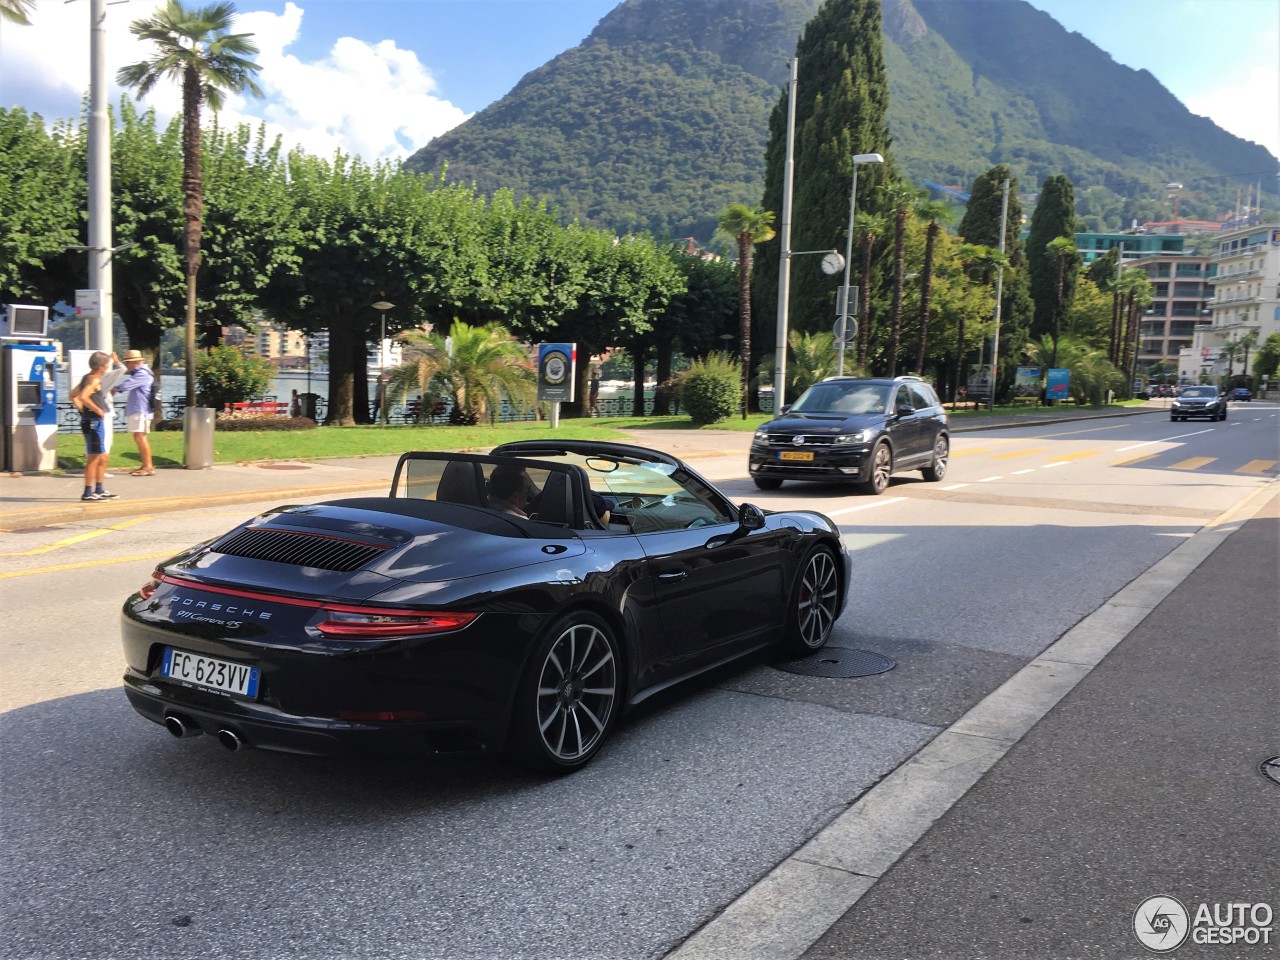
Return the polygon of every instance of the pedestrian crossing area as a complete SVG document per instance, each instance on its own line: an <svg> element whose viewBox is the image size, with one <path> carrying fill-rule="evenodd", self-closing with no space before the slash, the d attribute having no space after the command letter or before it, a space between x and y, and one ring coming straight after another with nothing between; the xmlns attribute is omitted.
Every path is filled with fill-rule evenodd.
<svg viewBox="0 0 1280 960"><path fill-rule="evenodd" d="M1280 476L1280 459L1261 459L1242 454L1237 457L1187 456L1181 445L1164 451L1129 455L1114 460L1115 452L1099 448L1056 451L1038 446L1033 448L998 450L992 447L958 448L952 451L953 462L974 465L982 459L1003 465L1047 469L1079 462L1105 462L1111 467L1167 470L1184 472L1229 473L1253 476Z"/></svg>

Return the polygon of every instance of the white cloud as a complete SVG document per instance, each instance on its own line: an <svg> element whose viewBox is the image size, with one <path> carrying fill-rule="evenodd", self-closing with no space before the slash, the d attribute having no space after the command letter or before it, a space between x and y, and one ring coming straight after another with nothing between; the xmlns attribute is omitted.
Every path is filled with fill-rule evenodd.
<svg viewBox="0 0 1280 960"><path fill-rule="evenodd" d="M281 15L259 12L239 15L233 30L252 34L260 52L254 59L262 67L257 79L265 94L264 100L229 96L218 120L224 126L265 123L271 136L280 134L287 146L297 146L326 157L338 150L371 160L401 159L466 119L466 113L438 96L434 76L415 54L387 40L372 45L349 37L339 39L324 59L305 63L287 51L302 31L304 8L290 1ZM72 4L41 0L32 16L32 27L19 28L6 24L0 34L0 103L40 113L48 119L76 117L90 81L89 55L90 39L89 4L84 0ZM107 6L106 61L111 103L118 102L122 90L113 81L119 67L146 59L151 51L127 29L137 14L126 14L124 6ZM180 112L180 92L175 84L161 83L141 102L166 119Z"/></svg>

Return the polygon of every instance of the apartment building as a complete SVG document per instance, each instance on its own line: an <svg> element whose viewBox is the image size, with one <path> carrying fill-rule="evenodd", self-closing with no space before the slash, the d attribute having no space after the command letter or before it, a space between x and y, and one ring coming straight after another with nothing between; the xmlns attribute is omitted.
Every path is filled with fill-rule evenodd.
<svg viewBox="0 0 1280 960"><path fill-rule="evenodd" d="M1153 300L1140 323L1137 371L1141 375L1163 361L1166 371L1171 374L1178 368L1181 351L1192 346L1196 328L1206 321L1208 304L1213 295L1212 281L1214 266L1210 258L1186 254L1163 254L1124 261L1127 269L1144 269L1151 285Z"/></svg>
<svg viewBox="0 0 1280 960"><path fill-rule="evenodd" d="M1227 376L1251 376L1256 350L1272 333L1280 332L1280 224L1244 226L1224 233L1219 237L1217 250L1208 258L1213 272L1207 279L1214 293L1208 302L1208 314L1195 329L1192 344L1179 352L1179 379L1195 380L1205 377L1216 379Z"/></svg>

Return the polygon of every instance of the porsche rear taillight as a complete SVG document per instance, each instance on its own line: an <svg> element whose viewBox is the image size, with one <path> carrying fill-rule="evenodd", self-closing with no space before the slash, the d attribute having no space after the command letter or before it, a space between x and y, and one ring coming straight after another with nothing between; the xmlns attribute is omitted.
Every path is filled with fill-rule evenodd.
<svg viewBox="0 0 1280 960"><path fill-rule="evenodd" d="M325 605L323 609L328 618L316 625L323 635L353 639L374 639L447 633L465 628L478 617L478 613L420 611Z"/></svg>

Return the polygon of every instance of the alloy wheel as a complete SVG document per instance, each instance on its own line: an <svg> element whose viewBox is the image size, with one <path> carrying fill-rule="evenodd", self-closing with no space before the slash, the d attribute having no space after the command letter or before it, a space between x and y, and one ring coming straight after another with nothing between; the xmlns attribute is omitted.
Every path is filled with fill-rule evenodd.
<svg viewBox="0 0 1280 960"><path fill-rule="evenodd" d="M819 549L809 558L798 586L797 599L795 607L796 635L800 646L808 650L816 650L825 644L834 625L839 599L839 581L835 559L826 549Z"/></svg>
<svg viewBox="0 0 1280 960"><path fill-rule="evenodd" d="M559 764L576 765L590 755L603 739L614 713L618 692L617 658L612 640L597 624L579 621L570 623L550 646L538 677L536 693L537 724L542 745L549 756Z"/></svg>

